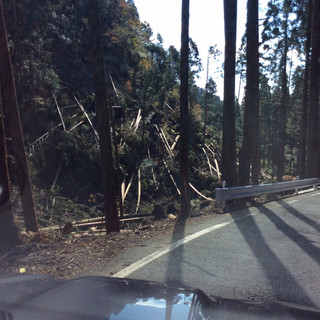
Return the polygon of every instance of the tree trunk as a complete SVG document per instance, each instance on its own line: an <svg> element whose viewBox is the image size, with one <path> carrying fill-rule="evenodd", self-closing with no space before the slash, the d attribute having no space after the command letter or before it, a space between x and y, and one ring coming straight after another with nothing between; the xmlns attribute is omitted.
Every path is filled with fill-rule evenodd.
<svg viewBox="0 0 320 320"><path fill-rule="evenodd" d="M308 120L307 118L308 94L308 90L310 70L310 56L311 34L312 0L308 0L308 5L307 12L308 16L307 18L306 35L305 52L306 58L304 74L303 95L301 108L300 129L300 137L298 153L298 174L302 180L306 175L306 154L307 132L307 124Z"/></svg>
<svg viewBox="0 0 320 320"><path fill-rule="evenodd" d="M320 13L320 0L314 0L313 4L312 23L312 46L311 61L309 89L310 91L309 102L308 119L307 142L307 178L316 177L317 173L316 167L318 166L316 157L316 153L318 141L318 123L319 101L319 83L320 69L319 67L320 49L319 33L320 27L320 23L319 19Z"/></svg>
<svg viewBox="0 0 320 320"><path fill-rule="evenodd" d="M222 157L222 179L226 181L229 187L236 185L237 176L236 161L236 143L235 120L235 66L236 44L236 34L237 12L237 0L224 0L225 33L225 53L224 92L223 115L223 134Z"/></svg>
<svg viewBox="0 0 320 320"><path fill-rule="evenodd" d="M8 45L5 24L2 1L0 0L1 13L0 20L0 71L1 69L0 78L1 88L3 100L3 111L6 121L6 125L9 135L12 139L12 148L16 163L17 172L19 180L19 187L22 204L26 230L36 232L38 231L35 209L32 192L32 188L25 150L18 106L14 79Z"/></svg>
<svg viewBox="0 0 320 320"><path fill-rule="evenodd" d="M115 157L116 171L117 187L119 202L119 208L120 218L123 218L124 214L123 201L123 197L121 188L122 180L122 174L120 164L119 154L119 150L116 135L116 128L114 118L114 114L112 106L109 106L109 114L112 132L112 137L114 148Z"/></svg>
<svg viewBox="0 0 320 320"><path fill-rule="evenodd" d="M242 148L239 159L239 185L259 184L260 160L259 131L259 74L258 29L258 2L255 0L248 0L247 17L247 45L246 62L247 60L245 107L244 115L243 136ZM250 182L250 165L252 169Z"/></svg>
<svg viewBox="0 0 320 320"><path fill-rule="evenodd" d="M111 103L109 94L102 48L101 31L99 13L99 0L90 0L88 13L89 21L89 25L91 33L91 61L93 70L96 106L96 112L100 150L100 156L104 197L104 204L106 223L106 232L119 232L119 224L116 201L116 179L115 170L113 164L113 156L110 129L110 122L108 108Z"/></svg>
<svg viewBox="0 0 320 320"><path fill-rule="evenodd" d="M189 0L182 0L182 19L181 42L181 49L180 88L180 166L181 188L181 213L182 217L188 217L190 212L189 181L189 112L188 108L189 88Z"/></svg>
<svg viewBox="0 0 320 320"><path fill-rule="evenodd" d="M10 197L10 191L8 170L5 137L4 123L2 115L2 99L0 94L0 255L4 253L16 245L20 243L20 240L18 230L14 222L12 210L12 206Z"/></svg>
<svg viewBox="0 0 320 320"><path fill-rule="evenodd" d="M281 99L279 109L279 121L278 144L277 168L277 177L278 181L282 180L284 173L284 157L286 134L286 120L287 98L288 94L287 65L288 43L288 13L286 13L285 28L284 34L285 38L284 43L284 50L282 58L281 79Z"/></svg>
<svg viewBox="0 0 320 320"><path fill-rule="evenodd" d="M209 69L210 53L210 49L208 50L207 63L207 70L206 77L205 94L205 104L204 121L203 137L203 141L205 141L206 132L207 122L208 104L208 94L209 76Z"/></svg>
<svg viewBox="0 0 320 320"><path fill-rule="evenodd" d="M260 166L260 111L259 82L259 41L258 18L258 1L254 0L248 0L248 30L250 30L247 35L248 39L248 52L251 51L247 56L248 71L247 74L247 89L250 93L250 96L248 96L248 104L252 104L253 124L252 149L252 184L259 184Z"/></svg>

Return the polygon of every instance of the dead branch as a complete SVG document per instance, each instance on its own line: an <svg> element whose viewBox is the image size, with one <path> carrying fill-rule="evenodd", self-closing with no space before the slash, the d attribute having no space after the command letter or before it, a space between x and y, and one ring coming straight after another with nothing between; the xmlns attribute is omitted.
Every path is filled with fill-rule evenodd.
<svg viewBox="0 0 320 320"><path fill-rule="evenodd" d="M60 252L52 256L50 256L41 260L42 262L55 258L63 253L68 249L66 248L64 249Z"/></svg>
<svg viewBox="0 0 320 320"><path fill-rule="evenodd" d="M58 269L67 265L71 264L75 259L76 258L72 258L69 262L62 264L56 267L56 269Z"/></svg>

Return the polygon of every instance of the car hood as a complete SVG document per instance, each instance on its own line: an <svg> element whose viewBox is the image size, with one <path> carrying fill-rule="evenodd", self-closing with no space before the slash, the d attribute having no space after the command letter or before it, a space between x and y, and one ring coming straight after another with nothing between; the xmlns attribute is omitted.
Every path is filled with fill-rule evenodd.
<svg viewBox="0 0 320 320"><path fill-rule="evenodd" d="M126 319L164 319L168 320L181 319L304 319L320 319L320 311L313 308L275 301L261 302L252 302L208 297L202 291L184 288L176 288L163 284L148 281L102 277L84 277L66 281L43 275L6 275L0 277L0 319L18 320L23 319L43 319L76 320L107 319L113 320Z"/></svg>

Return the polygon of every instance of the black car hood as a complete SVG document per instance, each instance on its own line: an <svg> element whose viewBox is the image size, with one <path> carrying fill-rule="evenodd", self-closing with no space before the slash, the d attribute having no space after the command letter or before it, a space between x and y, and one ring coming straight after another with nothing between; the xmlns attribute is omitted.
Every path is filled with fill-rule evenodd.
<svg viewBox="0 0 320 320"><path fill-rule="evenodd" d="M107 319L113 320L126 319L172 319L283 319L320 319L320 311L312 308L279 302L251 302L208 297L199 290L175 288L162 284L147 281L100 277L84 277L67 281L59 280L49 276L41 275L15 275L11 276L0 276L0 320L43 319L76 320Z"/></svg>

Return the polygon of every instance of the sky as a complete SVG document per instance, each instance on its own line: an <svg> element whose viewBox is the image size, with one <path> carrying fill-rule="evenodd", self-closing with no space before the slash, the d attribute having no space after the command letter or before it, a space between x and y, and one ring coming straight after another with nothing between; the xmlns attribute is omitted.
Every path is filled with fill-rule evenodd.
<svg viewBox="0 0 320 320"><path fill-rule="evenodd" d="M210 60L209 75L217 82L218 96L223 97L223 79L221 73L217 72L217 68L222 66L224 55L224 23L223 0L190 0L190 18L189 35L197 45L204 70L201 72L200 77L197 81L197 85L201 87L205 87L207 67L207 55L209 47L216 44L218 48L222 53L221 57L217 61ZM164 45L167 49L170 45L174 45L178 49L180 49L181 28L181 0L133 0L138 10L141 22L148 22L154 33L155 39L159 32L164 40ZM246 6L247 0L238 0L237 41L237 48L240 48L241 39L245 31L246 17ZM261 11L259 19L263 14L263 9L266 6L267 0L259 0Z"/></svg>

